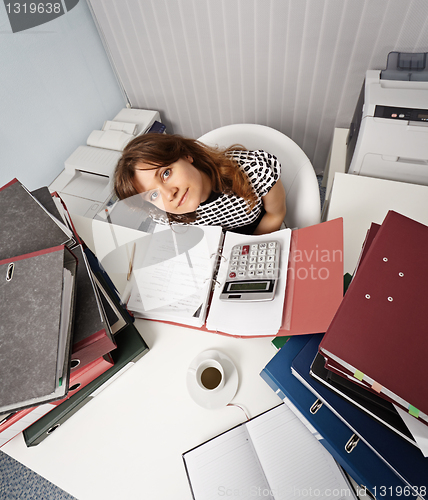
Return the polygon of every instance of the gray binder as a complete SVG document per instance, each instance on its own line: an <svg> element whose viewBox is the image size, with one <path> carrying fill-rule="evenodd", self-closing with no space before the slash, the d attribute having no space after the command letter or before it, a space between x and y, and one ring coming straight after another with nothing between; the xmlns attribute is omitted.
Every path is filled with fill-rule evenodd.
<svg viewBox="0 0 428 500"><path fill-rule="evenodd" d="M0 259L5 259L64 244L70 247L74 245L75 241L72 232L63 224L49 213L30 193L18 180L14 180L0 188Z"/></svg>
<svg viewBox="0 0 428 500"><path fill-rule="evenodd" d="M63 398L67 393L68 389L75 294L76 258L64 245L0 261L0 392L0 413L16 410Z"/></svg>

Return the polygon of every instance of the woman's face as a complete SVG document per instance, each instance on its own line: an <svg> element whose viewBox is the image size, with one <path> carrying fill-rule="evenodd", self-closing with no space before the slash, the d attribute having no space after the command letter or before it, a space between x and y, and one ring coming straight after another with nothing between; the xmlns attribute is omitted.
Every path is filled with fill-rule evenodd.
<svg viewBox="0 0 428 500"><path fill-rule="evenodd" d="M143 163L139 163L136 167L134 177L134 186L139 193L143 194L143 198L164 211L174 214L182 214L194 212L202 202L208 198L211 192L211 183L207 175L197 169L193 164L193 160L189 155L177 161L166 167L156 167Z"/></svg>

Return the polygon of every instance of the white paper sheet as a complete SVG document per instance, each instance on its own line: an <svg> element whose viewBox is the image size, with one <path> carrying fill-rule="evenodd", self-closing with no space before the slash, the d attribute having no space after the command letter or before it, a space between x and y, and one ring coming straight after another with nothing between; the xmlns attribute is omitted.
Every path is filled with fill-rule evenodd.
<svg viewBox="0 0 428 500"><path fill-rule="evenodd" d="M267 235L255 236L242 235L235 233L226 233L222 255L228 260L222 259L217 278L220 285L215 287L211 306L207 321L207 329L239 336L275 336L282 324L282 317L285 295L288 261L291 237L291 229L284 229ZM226 277L231 250L234 245L269 240L278 240L281 246L280 267L280 274L275 297L272 301L258 302L236 302L221 301L219 297Z"/></svg>
<svg viewBox="0 0 428 500"><path fill-rule="evenodd" d="M428 457L428 426L425 424L418 421L417 419L401 408L395 405L394 406L396 410L408 428L410 432L413 436L416 442L424 457Z"/></svg>

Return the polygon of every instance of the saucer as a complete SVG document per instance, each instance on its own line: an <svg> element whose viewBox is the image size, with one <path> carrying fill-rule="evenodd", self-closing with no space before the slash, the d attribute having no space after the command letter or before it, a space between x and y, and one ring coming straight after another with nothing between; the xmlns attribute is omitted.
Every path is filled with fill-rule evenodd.
<svg viewBox="0 0 428 500"><path fill-rule="evenodd" d="M220 351L214 350L206 350L197 355L190 364L186 380L189 393L193 400L200 406L207 409L216 409L227 405L232 400L236 393L238 386L238 372L233 362L229 357ZM220 362L223 368L225 376L225 384L222 389L214 392L204 390L198 385L194 372L190 371L190 368L196 369L204 359L210 359L216 355L220 358Z"/></svg>

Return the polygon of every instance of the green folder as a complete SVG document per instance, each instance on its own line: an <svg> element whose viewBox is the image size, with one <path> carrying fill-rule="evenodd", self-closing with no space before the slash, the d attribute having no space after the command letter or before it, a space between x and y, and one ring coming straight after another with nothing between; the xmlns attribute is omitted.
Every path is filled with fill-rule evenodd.
<svg viewBox="0 0 428 500"><path fill-rule="evenodd" d="M37 445L45 439L56 429L66 421L83 406L94 398L92 394L111 378L125 368L129 363L138 361L142 356L148 352L149 348L133 324L130 324L114 336L118 347L110 354L114 361L114 365L104 373L95 379L68 399L56 407L27 428L23 433L25 442L28 447Z"/></svg>
<svg viewBox="0 0 428 500"><path fill-rule="evenodd" d="M274 347L274 348L279 350L280 349L283 347L290 337L291 336L277 336L272 340L272 344Z"/></svg>

